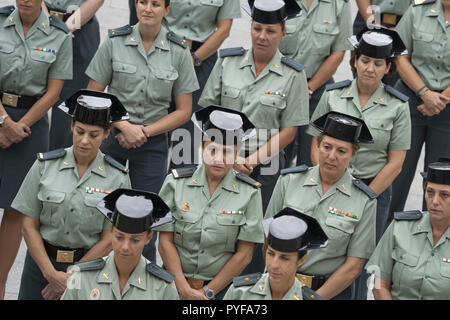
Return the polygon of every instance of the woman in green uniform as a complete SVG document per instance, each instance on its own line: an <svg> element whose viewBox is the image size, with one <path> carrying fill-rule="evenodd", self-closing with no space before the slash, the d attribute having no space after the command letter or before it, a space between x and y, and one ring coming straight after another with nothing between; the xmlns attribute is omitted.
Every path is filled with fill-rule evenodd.
<svg viewBox="0 0 450 320"><path fill-rule="evenodd" d="M0 206L4 211L0 232L0 299L3 299L8 273L15 259L21 240L22 216L10 206L26 174L32 165L37 152L48 152L48 121L47 112L57 101L65 80L72 79L72 45L69 31L63 23L53 17L47 17L41 8L42 0L16 0L16 8L12 6L0 8Z"/></svg>
<svg viewBox="0 0 450 320"><path fill-rule="evenodd" d="M185 41L162 25L163 18L168 14L170 9L168 0L136 0L136 7L139 20L138 24L110 30L109 36L101 45L86 72L91 79L87 89L103 91L108 85L108 91L116 95L124 105L130 115L129 121L115 122L113 133L102 146L102 150L123 163L129 160L130 177L133 188L151 192L158 193L166 176L168 153L167 132L190 120L192 101L192 92L198 89L198 86L191 57ZM144 255L152 262L156 262L155 236L144 251ZM173 96L177 110L168 113L169 105Z"/></svg>
<svg viewBox="0 0 450 320"><path fill-rule="evenodd" d="M263 223L266 239L267 246L265 250L265 257L267 273L263 275L259 273L235 277L232 285L225 295L224 300L308 300L323 299L313 291L301 283L296 276L297 269L299 269L306 259L307 250L326 247L327 243L327 237L317 221L313 218L303 214L291 208L284 208L272 218L264 220Z"/></svg>
<svg viewBox="0 0 450 320"><path fill-rule="evenodd" d="M23 231L28 250L25 261L19 294L20 300L37 299L59 299L65 290L68 275L66 268L77 261L82 261L105 256L110 252L111 234L109 230L109 222L96 213L95 207L104 195L120 187L129 187L130 183L127 170L115 160L99 151L102 142L109 134L111 122L118 121L128 118L126 111L115 96L106 93L81 90L67 100L65 104L61 105L61 109L72 116L73 146L67 149L60 149L46 153L39 153L38 157L26 177L11 206L25 216Z"/></svg>
<svg viewBox="0 0 450 320"><path fill-rule="evenodd" d="M214 105L194 113L193 122L202 130L204 137L202 158L203 164L196 169L191 167L175 169L168 175L160 193L161 198L168 204L175 222L154 229L160 232L159 249L165 268L176 276L175 283L182 299L221 299L233 278L241 273L251 260L254 244L263 243L262 214L260 184L247 176L236 172L232 168L243 139L247 139L251 133L253 126L243 113Z"/></svg>
<svg viewBox="0 0 450 320"><path fill-rule="evenodd" d="M169 209L159 196L153 193L127 189L118 189L108 195L97 205L97 209L113 224L110 228L112 233L112 252L106 257L78 263L74 266L72 275L61 300L178 300L178 294L174 282L174 276L157 265L150 262L142 256L144 245L152 239L152 228L171 221Z"/></svg>
<svg viewBox="0 0 450 320"><path fill-rule="evenodd" d="M354 280L359 276L363 267L364 259L368 259L372 253L375 246L375 224L376 194L361 181L356 179L349 174L348 166L359 147L359 143L370 143L372 138L368 129L364 122L360 119L335 112L331 112L316 120L313 124L321 133L318 137L319 165L309 168L305 165L283 170L275 188L266 213L266 217L272 217L284 207L290 207L316 219L328 237L328 246L320 250L309 251L304 263L299 270L299 279L325 299L351 299L353 295Z"/></svg>
<svg viewBox="0 0 450 320"><path fill-rule="evenodd" d="M367 271L375 274L375 287L373 291L375 299L380 300L450 300L450 159L440 159L439 162L430 164L426 173L425 196L428 211L423 212L418 210L414 211L395 212L395 219L386 231L374 252L367 265Z"/></svg>

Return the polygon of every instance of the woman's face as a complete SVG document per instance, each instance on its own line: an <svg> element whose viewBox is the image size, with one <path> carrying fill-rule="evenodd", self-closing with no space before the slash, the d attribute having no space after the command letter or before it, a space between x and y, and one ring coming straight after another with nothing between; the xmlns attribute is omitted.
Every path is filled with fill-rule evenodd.
<svg viewBox="0 0 450 320"><path fill-rule="evenodd" d="M233 145L224 145L215 143L210 141L206 141L203 146L202 155L203 165L204 165L207 177L216 179L220 179L224 177L234 165L236 160L237 154L237 147Z"/></svg>
<svg viewBox="0 0 450 320"><path fill-rule="evenodd" d="M18 8L20 16L30 16L39 15L41 11L41 8L42 0L16 0L16 7Z"/></svg>
<svg viewBox="0 0 450 320"><path fill-rule="evenodd" d="M437 183L427 182L425 190L425 199L427 204L427 208L431 216L436 218L445 219L450 222L450 185L436 184Z"/></svg>
<svg viewBox="0 0 450 320"><path fill-rule="evenodd" d="M377 59L369 57L365 55L361 54L358 59L355 60L355 67L357 72L358 82L360 84L370 86L378 86L381 82L382 78L389 73L390 64L386 64L386 59Z"/></svg>
<svg viewBox="0 0 450 320"><path fill-rule="evenodd" d="M125 264L137 261L140 257L142 253L144 246L152 239L153 232L144 232L136 234L131 234L123 232L116 228L111 225L112 237L112 247L114 252L114 256L116 260L121 262Z"/></svg>
<svg viewBox="0 0 450 320"><path fill-rule="evenodd" d="M139 21L142 25L153 27L159 27L161 24L164 17L168 14L170 10L170 6L165 7L165 0L136 0L136 7L137 17Z"/></svg>
<svg viewBox="0 0 450 320"><path fill-rule="evenodd" d="M286 31L282 29L281 23L273 24L264 24L253 21L251 25L251 35L253 51L255 56L264 57L272 57L275 53L279 45L286 35Z"/></svg>
<svg viewBox="0 0 450 320"><path fill-rule="evenodd" d="M298 252L284 252L278 251L274 249L270 246L268 246L265 256L266 265L269 275L269 280L272 286L274 283L281 284L288 284L294 278L297 271L306 259L306 255L299 259L298 258Z"/></svg>
<svg viewBox="0 0 450 320"><path fill-rule="evenodd" d="M321 174L333 180L338 179L344 175L346 169L350 163L353 157L352 152L352 143L334 138L326 135L325 134L322 140L319 145L319 158L320 170Z"/></svg>
<svg viewBox="0 0 450 320"><path fill-rule="evenodd" d="M75 154L87 158L95 158L102 143L109 135L109 129L105 131L103 127L96 125L89 125L76 121L72 124L73 140L73 149Z"/></svg>

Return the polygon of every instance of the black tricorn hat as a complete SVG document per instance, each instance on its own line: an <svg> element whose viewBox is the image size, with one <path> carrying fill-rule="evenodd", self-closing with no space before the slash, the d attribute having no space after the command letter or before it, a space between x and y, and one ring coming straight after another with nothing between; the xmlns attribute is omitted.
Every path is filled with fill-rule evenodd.
<svg viewBox="0 0 450 320"><path fill-rule="evenodd" d="M144 232L152 228L172 221L172 216L168 207L162 199L155 193L129 189L117 189L103 198L97 205L97 209L111 221L113 226L126 233L135 234Z"/></svg>
<svg viewBox="0 0 450 320"><path fill-rule="evenodd" d="M425 178L427 182L429 182L446 185L450 185L450 158L445 157L440 159L436 162L429 164L427 172L422 172L421 175Z"/></svg>
<svg viewBox="0 0 450 320"><path fill-rule="evenodd" d="M70 97L58 107L63 111L71 116L76 121L86 124L103 126L115 122L129 119L129 116L125 108L115 95L99 91L83 89L77 92Z"/></svg>
<svg viewBox="0 0 450 320"><path fill-rule="evenodd" d="M286 252L293 252L302 250L317 249L326 247L328 243L328 237L315 218L309 216L289 207L285 207L273 217L263 220L263 225L266 238L267 244L277 251Z"/></svg>
<svg viewBox="0 0 450 320"><path fill-rule="evenodd" d="M242 7L246 13L250 15L254 21L264 24L276 24L285 20L297 17L301 15L301 8L298 4L296 0L248 0Z"/></svg>
<svg viewBox="0 0 450 320"><path fill-rule="evenodd" d="M247 140L256 133L255 127L245 114L239 111L223 107L221 106L211 105L196 112L192 115L191 120L206 136L216 142L217 142L220 134L221 144L226 145L232 145Z"/></svg>
<svg viewBox="0 0 450 320"><path fill-rule="evenodd" d="M382 27L370 25L372 26L366 27L355 36L348 38L357 52L376 59L387 59L393 57L399 56L405 53L406 48L398 33L396 31Z"/></svg>
<svg viewBox="0 0 450 320"><path fill-rule="evenodd" d="M354 143L373 143L373 138L367 126L363 120L349 115L333 111L331 111L315 120L311 125L323 133L334 138Z"/></svg>

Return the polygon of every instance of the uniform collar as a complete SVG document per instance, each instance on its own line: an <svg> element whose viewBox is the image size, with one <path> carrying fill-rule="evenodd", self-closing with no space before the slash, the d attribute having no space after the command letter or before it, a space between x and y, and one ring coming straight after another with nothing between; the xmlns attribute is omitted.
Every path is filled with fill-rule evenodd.
<svg viewBox="0 0 450 320"><path fill-rule="evenodd" d="M147 262L145 258L141 255L140 261L138 263L136 267L131 275L129 281L128 279L128 283L132 286L136 287L145 291L147 288L147 277L146 270Z"/></svg>
<svg viewBox="0 0 450 320"><path fill-rule="evenodd" d="M356 79L354 79L349 87L344 88L344 89L342 92L340 97L343 98L353 98L358 97L358 93Z"/></svg>
<svg viewBox="0 0 450 320"><path fill-rule="evenodd" d="M238 182L235 176L237 174L232 168L222 180L218 187L220 187L228 191L239 193L239 187ZM208 184L204 165L200 165L198 169L194 173L187 184L187 185L195 187L200 187L207 186Z"/></svg>
<svg viewBox="0 0 450 320"><path fill-rule="evenodd" d="M104 154L99 150L96 157L88 169L88 171L90 170L95 173L103 177L107 177L105 170ZM64 169L75 168L76 168L76 163L73 152L73 146L67 149L66 150L66 154L63 159L63 160L60 164L59 169L60 171Z"/></svg>
<svg viewBox="0 0 450 320"><path fill-rule="evenodd" d="M47 35L51 34L50 33L50 23L49 19L45 13L41 9L41 13L39 17L33 26L37 26L35 27L40 30L46 34Z"/></svg>
<svg viewBox="0 0 450 320"><path fill-rule="evenodd" d="M415 224L414 229L412 233L415 235L423 233L432 233L432 229L430 220L429 213L428 212L424 212L423 217L419 220L415 222Z"/></svg>
<svg viewBox="0 0 450 320"><path fill-rule="evenodd" d="M169 41L167 38L167 30L162 24L160 31L157 36L153 44L153 46L154 46L163 50L165 50L169 51L170 49ZM142 44L142 39L138 28L139 24L137 24L133 26L133 30L130 35L127 36L125 41L125 45L134 46L138 46L141 42Z"/></svg>
<svg viewBox="0 0 450 320"><path fill-rule="evenodd" d="M99 273L97 277L97 283L110 283L117 282L118 284L118 274L115 266L114 257L114 251L111 251L111 252L106 259L105 264L103 268Z"/></svg>
<svg viewBox="0 0 450 320"><path fill-rule="evenodd" d="M378 104L382 106L387 106L385 89L384 90L385 87L383 83L381 83L366 104L365 110L366 109L370 106L374 104ZM345 88L342 92L340 97L343 98L356 98L359 102L359 97L357 83L357 79L354 79L351 84L350 87Z"/></svg>
<svg viewBox="0 0 450 320"><path fill-rule="evenodd" d="M275 54L271 60L268 64L265 69L265 71L268 66L268 70L278 74L278 75L282 76L283 74L281 60L282 56L280 51L277 49ZM241 69L245 67L251 66L254 67L253 49L248 49L246 53L243 57L240 66ZM260 76L264 73L264 69Z"/></svg>
<svg viewBox="0 0 450 320"><path fill-rule="evenodd" d="M256 294L263 296L269 295L270 299L271 297L271 293L270 289L268 273L266 273L259 279L257 283L252 286L249 291Z"/></svg>
<svg viewBox="0 0 450 320"><path fill-rule="evenodd" d="M425 16L430 17L438 17L442 11L441 9L442 7L440 1L435 1L437 2L430 4L432 5L423 6L427 8L426 9Z"/></svg>
<svg viewBox="0 0 450 320"><path fill-rule="evenodd" d="M4 22L3 26L5 27L12 26L16 25L16 23L21 25L21 22L19 12L17 8L8 16L8 17Z"/></svg>
<svg viewBox="0 0 450 320"><path fill-rule="evenodd" d="M37 19L33 25L30 29L31 32L34 29L38 29L45 33L47 35L51 34L50 33L50 24L49 19L42 9L40 15ZM22 25L20 17L19 10L16 8L9 16L5 21L4 23L4 27L19 25L22 27Z"/></svg>
<svg viewBox="0 0 450 320"><path fill-rule="evenodd" d="M351 196L351 189L353 185L352 182L352 177L347 168L344 174L332 187L349 196ZM320 175L320 167L321 166L317 165L307 172L306 178L302 186L313 186L322 185Z"/></svg>

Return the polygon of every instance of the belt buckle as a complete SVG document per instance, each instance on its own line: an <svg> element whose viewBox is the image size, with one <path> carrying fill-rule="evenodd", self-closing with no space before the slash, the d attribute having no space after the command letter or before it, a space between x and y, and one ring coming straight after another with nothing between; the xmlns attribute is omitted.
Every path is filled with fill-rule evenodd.
<svg viewBox="0 0 450 320"><path fill-rule="evenodd" d="M2 104L12 107L17 107L18 103L18 99L21 97L18 95L16 95L7 93L3 93L2 102Z"/></svg>
<svg viewBox="0 0 450 320"><path fill-rule="evenodd" d="M204 280L200 280L192 278L187 278L187 281L191 288L194 289L198 290L203 288L204 284Z"/></svg>
<svg viewBox="0 0 450 320"><path fill-rule="evenodd" d="M61 263L73 263L74 261L74 252L76 251L69 251L57 250L57 253L56 262Z"/></svg>
<svg viewBox="0 0 450 320"><path fill-rule="evenodd" d="M57 18L62 21L64 21L64 18L65 14L63 13L51 10L50 9L49 13L51 16L55 16Z"/></svg>
<svg viewBox="0 0 450 320"><path fill-rule="evenodd" d="M395 14L387 13L383 13L382 16L382 24L395 26L397 23L397 15Z"/></svg>
<svg viewBox="0 0 450 320"><path fill-rule="evenodd" d="M190 50L192 50L193 41L188 39L185 39L185 40L188 44L189 51Z"/></svg>
<svg viewBox="0 0 450 320"><path fill-rule="evenodd" d="M315 276L302 275L304 274L297 273L296 276L297 278L301 283L309 288L313 287L312 286L312 281L314 277Z"/></svg>

